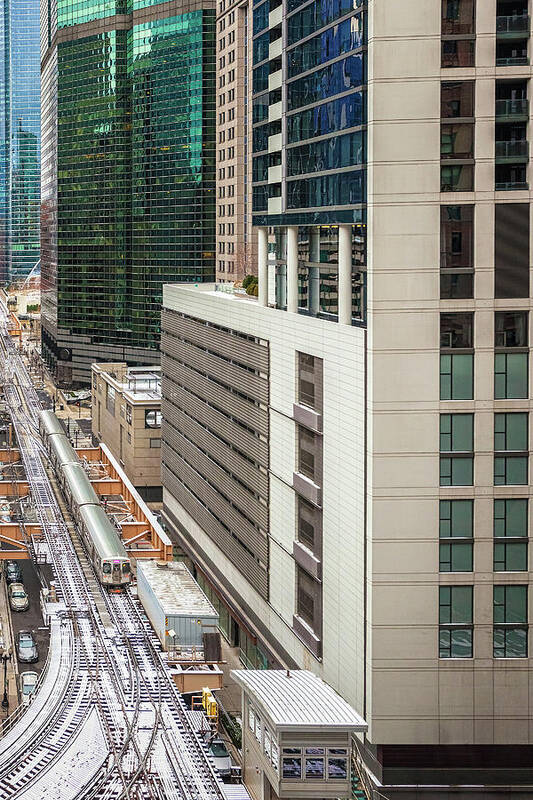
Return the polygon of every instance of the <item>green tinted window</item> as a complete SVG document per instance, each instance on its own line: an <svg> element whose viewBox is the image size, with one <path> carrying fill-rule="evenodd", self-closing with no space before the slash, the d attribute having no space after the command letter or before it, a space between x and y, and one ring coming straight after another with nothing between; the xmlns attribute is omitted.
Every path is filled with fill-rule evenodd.
<svg viewBox="0 0 533 800"><path fill-rule="evenodd" d="M473 631L472 627L473 613L473 586L439 587L439 658L471 658L473 654Z"/></svg>
<svg viewBox="0 0 533 800"><path fill-rule="evenodd" d="M461 485L473 485L473 457L452 457L440 456L440 486Z"/></svg>
<svg viewBox="0 0 533 800"><path fill-rule="evenodd" d="M499 353L495 355L495 399L528 398L528 354L524 353Z"/></svg>
<svg viewBox="0 0 533 800"><path fill-rule="evenodd" d="M494 625L493 654L495 658L527 658L528 618L528 586L493 586L493 617Z"/></svg>
<svg viewBox="0 0 533 800"><path fill-rule="evenodd" d="M439 531L440 535L439 558L439 571L444 572L472 571L473 565L473 500L445 500L440 502L440 518ZM460 541L466 538L470 541Z"/></svg>
<svg viewBox="0 0 533 800"><path fill-rule="evenodd" d="M495 451L524 451L528 449L528 413L498 413L494 415L494 447Z"/></svg>
<svg viewBox="0 0 533 800"><path fill-rule="evenodd" d="M473 364L474 362L472 354L441 354L440 359L440 400L453 400L473 399Z"/></svg>
<svg viewBox="0 0 533 800"><path fill-rule="evenodd" d="M441 452L471 452L473 449L473 414L442 414L440 418L440 448Z"/></svg>

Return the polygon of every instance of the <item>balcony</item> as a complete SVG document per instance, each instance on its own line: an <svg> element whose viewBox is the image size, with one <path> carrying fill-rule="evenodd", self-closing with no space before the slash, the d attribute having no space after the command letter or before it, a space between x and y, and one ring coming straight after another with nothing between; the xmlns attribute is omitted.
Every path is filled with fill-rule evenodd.
<svg viewBox="0 0 533 800"><path fill-rule="evenodd" d="M528 51L528 33L522 33L518 41L507 41L507 39L497 39L496 48L496 66L520 66L529 64Z"/></svg>
<svg viewBox="0 0 533 800"><path fill-rule="evenodd" d="M527 121L529 118L529 104L527 99L497 99L496 101L495 114L498 121L512 120L513 121Z"/></svg>
<svg viewBox="0 0 533 800"><path fill-rule="evenodd" d="M498 39L521 39L526 38L529 34L529 15L525 14L521 15L510 15L498 16L496 20L496 31Z"/></svg>
<svg viewBox="0 0 533 800"><path fill-rule="evenodd" d="M495 145L495 157L497 163L516 163L527 162L529 159L529 148L527 140L516 140L514 141L497 141Z"/></svg>
<svg viewBox="0 0 533 800"><path fill-rule="evenodd" d="M525 56L521 56L499 57L499 55L496 59L496 66L524 66L529 64L529 59Z"/></svg>

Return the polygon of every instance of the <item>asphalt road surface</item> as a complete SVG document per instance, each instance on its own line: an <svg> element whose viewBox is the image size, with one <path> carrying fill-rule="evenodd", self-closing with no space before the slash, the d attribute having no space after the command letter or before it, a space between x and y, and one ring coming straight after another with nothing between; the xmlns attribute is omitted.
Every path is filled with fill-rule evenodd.
<svg viewBox="0 0 533 800"><path fill-rule="evenodd" d="M20 560L18 563L22 570L24 585L30 601L29 609L24 612L11 612L13 632L16 648L17 633L22 630L29 630L33 632L36 639L39 653L39 661L31 664L18 663L19 672L30 670L39 672L43 669L47 657L49 642L49 629L44 626L39 597L41 585L35 566L31 560ZM50 579L50 566L44 565L39 567L44 573L45 580Z"/></svg>

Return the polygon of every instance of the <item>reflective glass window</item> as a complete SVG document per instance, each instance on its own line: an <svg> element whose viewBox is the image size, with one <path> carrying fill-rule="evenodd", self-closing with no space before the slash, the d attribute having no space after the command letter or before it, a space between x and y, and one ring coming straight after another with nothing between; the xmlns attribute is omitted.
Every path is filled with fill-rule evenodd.
<svg viewBox="0 0 533 800"><path fill-rule="evenodd" d="M364 84L364 54L357 54L317 70L311 74L287 84L287 102L288 110L293 110L301 106L311 104Z"/></svg>
<svg viewBox="0 0 533 800"><path fill-rule="evenodd" d="M338 23L315 37L287 51L287 66L289 79L294 77L302 72L313 68L342 54L361 47L363 43L363 37L362 16L355 16Z"/></svg>
<svg viewBox="0 0 533 800"><path fill-rule="evenodd" d="M286 149L287 176L291 176L345 167L364 163L364 149L365 135L364 131L358 131L341 136L329 137L324 140Z"/></svg>
<svg viewBox="0 0 533 800"><path fill-rule="evenodd" d="M493 589L493 613L494 631L493 652L494 658L526 658L528 653L527 641L528 635L528 587L517 585L495 585Z"/></svg>
<svg viewBox="0 0 533 800"><path fill-rule="evenodd" d="M363 169L353 172L329 175L287 182L287 207L291 209L296 208L310 208L334 205L348 205L364 203L365 197L365 174Z"/></svg>
<svg viewBox="0 0 533 800"><path fill-rule="evenodd" d="M295 142L362 125L364 118L363 92L356 92L349 95L292 115L287 118L287 136L289 144Z"/></svg>

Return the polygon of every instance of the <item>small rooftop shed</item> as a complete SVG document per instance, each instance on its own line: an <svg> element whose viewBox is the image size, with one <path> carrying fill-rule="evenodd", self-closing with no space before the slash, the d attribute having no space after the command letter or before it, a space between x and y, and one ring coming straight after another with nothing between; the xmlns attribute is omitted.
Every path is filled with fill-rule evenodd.
<svg viewBox="0 0 533 800"><path fill-rule="evenodd" d="M349 798L351 794L350 760L353 733L367 731L367 723L350 705L327 684L308 670L233 670L230 675L242 689L244 780L256 800L264 798L302 800L306 798Z"/></svg>
<svg viewBox="0 0 533 800"><path fill-rule="evenodd" d="M137 579L138 597L144 608L164 649L198 647L203 646L203 632L217 630L219 618L217 613L183 562L160 562L138 559L137 564ZM174 639L169 635L169 631L174 631L175 635Z"/></svg>

